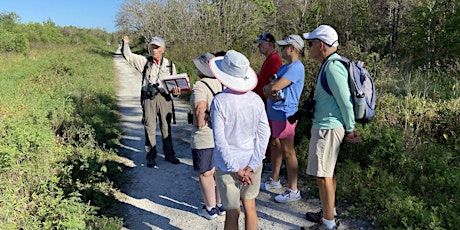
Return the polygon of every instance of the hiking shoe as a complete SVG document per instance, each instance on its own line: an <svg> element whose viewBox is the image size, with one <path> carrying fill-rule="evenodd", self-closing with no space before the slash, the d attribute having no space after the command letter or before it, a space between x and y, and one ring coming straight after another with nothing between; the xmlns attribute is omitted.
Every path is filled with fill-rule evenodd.
<svg viewBox="0 0 460 230"><path fill-rule="evenodd" d="M168 157L166 158L165 159L165 160L173 164L179 164L180 162L180 160L178 158L174 157Z"/></svg>
<svg viewBox="0 0 460 230"><path fill-rule="evenodd" d="M157 166L155 160L156 159L150 158L145 159L147 160L147 167L151 168L155 168Z"/></svg>
<svg viewBox="0 0 460 230"><path fill-rule="evenodd" d="M323 216L322 212L322 208L319 212L308 212L305 214L306 220L316 223L320 223L321 220ZM340 223L339 222L337 219L338 216L336 215L334 215L334 218L336 218L336 224L338 227Z"/></svg>
<svg viewBox="0 0 460 230"><path fill-rule="evenodd" d="M305 229L316 230L336 230L338 229L337 220L336 221L336 225L332 228L331 229L326 226L328 225L323 224L321 220L320 223L318 223L310 227L302 227L301 230L307 230Z"/></svg>
<svg viewBox="0 0 460 230"><path fill-rule="evenodd" d="M199 208L197 214L209 220L216 218L218 216L216 210L216 208L213 208L209 211L207 210L205 205L204 204L200 210Z"/></svg>
<svg viewBox="0 0 460 230"><path fill-rule="evenodd" d="M223 206L220 206L220 207L216 205L215 209L216 209L218 215L221 216L225 215L226 213L226 212Z"/></svg>
<svg viewBox="0 0 460 230"><path fill-rule="evenodd" d="M266 192L266 190L277 189L282 188L282 186L280 182L280 180L276 181L274 180L270 177L266 182L262 183L261 184L261 190L265 190Z"/></svg>
<svg viewBox="0 0 460 230"><path fill-rule="evenodd" d="M293 192L291 189L287 189L285 192L275 197L275 201L279 202L280 203L286 203L291 202L298 201L301 199L300 190L297 190L297 192Z"/></svg>

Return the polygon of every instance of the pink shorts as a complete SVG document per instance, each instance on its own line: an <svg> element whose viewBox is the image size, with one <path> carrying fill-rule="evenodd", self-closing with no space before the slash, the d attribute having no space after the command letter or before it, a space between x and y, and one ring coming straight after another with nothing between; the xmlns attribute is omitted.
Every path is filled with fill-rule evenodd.
<svg viewBox="0 0 460 230"><path fill-rule="evenodd" d="M269 120L269 124L271 129L271 135L273 138L286 139L294 139L295 133L295 129L297 124L297 120L294 124L292 124L287 121L281 121Z"/></svg>

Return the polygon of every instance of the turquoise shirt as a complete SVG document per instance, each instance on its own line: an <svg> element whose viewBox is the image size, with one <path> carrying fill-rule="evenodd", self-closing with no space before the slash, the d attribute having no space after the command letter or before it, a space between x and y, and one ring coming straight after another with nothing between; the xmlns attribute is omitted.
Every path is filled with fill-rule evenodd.
<svg viewBox="0 0 460 230"><path fill-rule="evenodd" d="M344 65L339 61L334 61L328 64L326 71L322 64L322 66L317 77L314 94L315 105L313 123L313 128L318 129L334 129L343 126L347 132L353 132L355 125L355 120L350 91L348 85L348 72ZM333 95L327 93L322 86L320 78L323 71L325 71L328 85ZM327 58L339 58L339 54L335 53ZM323 63L327 62L326 58Z"/></svg>

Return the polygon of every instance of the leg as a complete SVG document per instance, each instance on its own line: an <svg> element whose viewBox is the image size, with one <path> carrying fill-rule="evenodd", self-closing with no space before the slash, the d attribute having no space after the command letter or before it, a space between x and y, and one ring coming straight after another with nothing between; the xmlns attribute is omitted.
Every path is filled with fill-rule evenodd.
<svg viewBox="0 0 460 230"><path fill-rule="evenodd" d="M216 203L218 204L222 204L222 201L221 201L219 189L217 185L217 178L215 173L215 169L214 172L214 173L213 177L215 185L215 195Z"/></svg>
<svg viewBox="0 0 460 230"><path fill-rule="evenodd" d="M225 207L226 215L225 221L225 225L224 229L229 230L233 230L238 229L238 222L240 214L240 189L242 186L235 178L232 173L228 173L220 171L221 170L216 170L217 183L220 194L222 201L223 206Z"/></svg>
<svg viewBox="0 0 460 230"><path fill-rule="evenodd" d="M216 205L215 183L214 176L215 170L214 168L211 170L206 172L199 175L199 178L200 186L204 202L207 207L215 207Z"/></svg>
<svg viewBox="0 0 460 230"><path fill-rule="evenodd" d="M153 99L146 99L142 101L143 114L142 123L144 124L145 140L145 145L147 164L148 167L153 167L156 165L155 160L157 154L156 145L156 106Z"/></svg>
<svg viewBox="0 0 460 230"><path fill-rule="evenodd" d="M158 109L157 112L159 116L159 123L162 135L163 145L163 149L165 156L165 158L173 163L180 163L175 156L175 153L173 148L171 132L172 107L171 98L168 94L160 94L155 97L157 104Z"/></svg>
<svg viewBox="0 0 460 230"><path fill-rule="evenodd" d="M319 189L320 195L320 199L322 207L323 213L323 218L324 218L328 220L334 220L335 194L334 177L318 177L316 178Z"/></svg>
<svg viewBox="0 0 460 230"><path fill-rule="evenodd" d="M245 219L245 229L248 230L257 230L258 226L258 220L257 216L255 199L247 199L242 201L244 209Z"/></svg>
<svg viewBox="0 0 460 230"><path fill-rule="evenodd" d="M298 161L296 155L296 153L294 147L294 139L279 139L279 141L281 145L282 155L286 162L288 180L289 188L294 191L297 190L298 170Z"/></svg>
<svg viewBox="0 0 460 230"><path fill-rule="evenodd" d="M280 170L282 162L283 157L282 152L280 140L281 139L270 137L270 141L269 142L271 154L272 172L272 176L271 178L276 181L280 180L279 179Z"/></svg>
<svg viewBox="0 0 460 230"><path fill-rule="evenodd" d="M226 210L226 216L225 221L224 230L234 230L238 229L238 222L240 213L240 209L235 209L231 210Z"/></svg>

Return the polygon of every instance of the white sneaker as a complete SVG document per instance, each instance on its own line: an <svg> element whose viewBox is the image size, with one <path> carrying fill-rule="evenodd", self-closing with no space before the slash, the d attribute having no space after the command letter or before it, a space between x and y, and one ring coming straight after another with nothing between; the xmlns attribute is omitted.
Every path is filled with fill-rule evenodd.
<svg viewBox="0 0 460 230"><path fill-rule="evenodd" d="M270 177L266 182L262 183L261 184L261 190L266 190L277 189L282 188L282 186L280 182L280 180L276 181L274 180Z"/></svg>
<svg viewBox="0 0 460 230"><path fill-rule="evenodd" d="M301 199L300 190L298 190L295 192L294 193L291 189L287 189L285 192L275 197L275 201L279 202L280 203L286 203L291 202L298 201Z"/></svg>

